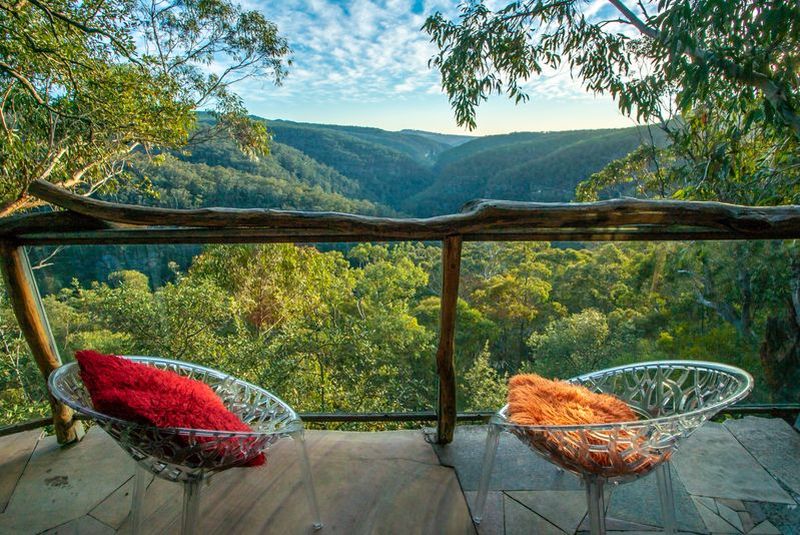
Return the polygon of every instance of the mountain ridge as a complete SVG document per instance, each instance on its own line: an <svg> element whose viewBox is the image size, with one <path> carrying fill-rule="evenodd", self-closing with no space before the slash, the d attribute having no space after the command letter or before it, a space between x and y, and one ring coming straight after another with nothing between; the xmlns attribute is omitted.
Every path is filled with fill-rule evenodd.
<svg viewBox="0 0 800 535"><path fill-rule="evenodd" d="M612 161L625 155L642 143L644 137L639 128L578 130L549 132L518 132L487 136L462 136L414 130L389 131L373 127L324 124L256 118L265 122L272 137L271 154L261 159L247 159L229 141L208 142L187 152L173 153L174 160L183 162L179 173L172 168L172 178L165 176L157 166L147 165L147 173L163 197L182 199L193 205L251 205L255 199L279 208L336 210L349 209L368 214L427 216L457 211L463 204L475 198L494 198L523 201L560 202L572 200L577 184ZM186 179L192 165L203 165L196 181ZM219 173L223 184L213 185L213 172ZM180 184L169 183L180 175ZM274 194L264 190L277 189Z"/></svg>

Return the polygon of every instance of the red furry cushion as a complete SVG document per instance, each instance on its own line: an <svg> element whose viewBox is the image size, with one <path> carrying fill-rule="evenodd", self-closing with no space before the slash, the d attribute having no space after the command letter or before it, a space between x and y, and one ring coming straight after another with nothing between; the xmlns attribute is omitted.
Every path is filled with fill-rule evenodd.
<svg viewBox="0 0 800 535"><path fill-rule="evenodd" d="M76 351L76 358L80 366L82 380L90 394L95 408L101 412L121 419L162 428L184 428L220 431L251 432L251 428L226 408L217 394L203 382L181 376L174 372L162 370L113 355L106 355L90 350ZM264 464L265 458L262 453L246 462L245 466L256 466Z"/></svg>

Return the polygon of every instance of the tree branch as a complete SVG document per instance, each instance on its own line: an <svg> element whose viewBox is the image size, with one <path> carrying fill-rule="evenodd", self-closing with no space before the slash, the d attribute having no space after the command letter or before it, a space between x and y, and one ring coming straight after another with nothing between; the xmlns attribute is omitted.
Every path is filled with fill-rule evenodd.
<svg viewBox="0 0 800 535"><path fill-rule="evenodd" d="M5 115L6 102L11 92L15 82L15 80L12 80L7 87L2 99L0 103L0 121L1 121L3 130L7 137L8 142L11 142L13 138L12 132L7 123Z"/></svg>
<svg viewBox="0 0 800 535"><path fill-rule="evenodd" d="M649 26L640 19L620 0L608 0L625 18L629 20L632 25L637 28L640 32L646 36L654 39L658 39L660 34L658 30Z"/></svg>
<svg viewBox="0 0 800 535"><path fill-rule="evenodd" d="M37 198L29 196L26 192L14 199L0 205L0 218L5 217L21 210L43 205L46 203Z"/></svg>
<svg viewBox="0 0 800 535"><path fill-rule="evenodd" d="M766 74L746 69L733 61L718 57L716 54L700 48L686 46L682 52L695 60L706 65L714 66L722 72L723 76L733 81L737 81L761 90L767 100L778 113L783 121L794 133L796 137L800 138L800 114L791 104L784 90ZM645 36L662 41L664 36L656 29L646 24L640 19L620 0L609 0L609 2Z"/></svg>
<svg viewBox="0 0 800 535"><path fill-rule="evenodd" d="M64 249L64 246L57 246L53 251L53 252L41 260L31 267L32 270L38 270L53 265L53 262L48 262Z"/></svg>
<svg viewBox="0 0 800 535"><path fill-rule="evenodd" d="M0 70L4 71L14 78L24 86L27 93L34 99L36 103L52 113L62 117L82 121L89 122L86 118L65 113L52 107L38 92L30 80L4 61L0 60Z"/></svg>
<svg viewBox="0 0 800 535"><path fill-rule="evenodd" d="M26 90L36 102L40 105L47 107L48 105L40 95L30 80L15 69L10 65L1 60L0 61L0 68L14 78L24 86Z"/></svg>
<svg viewBox="0 0 800 535"><path fill-rule="evenodd" d="M85 33L103 36L108 39L117 49L120 53L133 63L141 66L141 62L128 51L128 47L108 31L95 27L87 25L68 16L63 13L51 9L39 0L27 0L37 7L50 17L54 17L71 26Z"/></svg>

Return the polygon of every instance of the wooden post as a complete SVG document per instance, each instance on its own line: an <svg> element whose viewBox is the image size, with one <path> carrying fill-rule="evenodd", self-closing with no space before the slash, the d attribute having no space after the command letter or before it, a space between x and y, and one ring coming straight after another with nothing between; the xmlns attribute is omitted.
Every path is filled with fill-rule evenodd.
<svg viewBox="0 0 800 535"><path fill-rule="evenodd" d="M448 236L443 240L442 263L442 275L443 279L440 309L439 344L437 354L437 371L439 378L437 418L438 427L437 440L438 444L446 444L452 442L456 420L456 390L454 356L454 345L456 313L460 272L462 241L462 236Z"/></svg>
<svg viewBox="0 0 800 535"><path fill-rule="evenodd" d="M33 356L45 380L49 377L50 373L62 364L44 311L25 248L6 242L0 242L0 266L2 270L10 303ZM73 411L50 396L54 427L59 443L66 444L80 440L83 434L82 425L73 418Z"/></svg>

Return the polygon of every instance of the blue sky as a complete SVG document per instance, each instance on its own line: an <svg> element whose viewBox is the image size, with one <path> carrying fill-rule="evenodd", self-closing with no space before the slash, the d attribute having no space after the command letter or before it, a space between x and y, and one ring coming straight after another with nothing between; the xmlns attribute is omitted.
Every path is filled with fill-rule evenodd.
<svg viewBox="0 0 800 535"><path fill-rule="evenodd" d="M464 129L457 127L445 95L441 92L438 73L428 67L427 62L435 51L428 38L420 29L426 17L437 10L452 13L457 2L443 0L243 0L244 7L261 11L276 24L292 46L294 63L282 87L276 87L265 81L253 79L241 83L236 87L251 113L264 117L300 121L373 126L390 130L412 128L449 133L462 133ZM516 106L502 96L496 96L479 108L477 135L533 130L557 130L632 126L632 120L621 115L610 98L587 93L565 71L548 73L527 83L526 88L531 98L529 102ZM594 0L599 10L606 0Z"/></svg>

